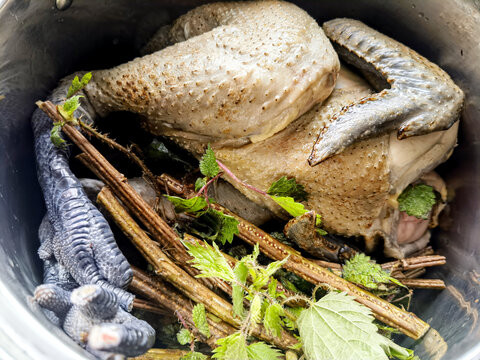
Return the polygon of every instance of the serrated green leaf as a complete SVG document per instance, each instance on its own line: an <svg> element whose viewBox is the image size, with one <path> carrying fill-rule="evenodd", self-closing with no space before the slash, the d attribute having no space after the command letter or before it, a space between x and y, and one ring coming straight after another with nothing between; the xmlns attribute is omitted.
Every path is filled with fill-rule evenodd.
<svg viewBox="0 0 480 360"><path fill-rule="evenodd" d="M344 279L361 285L371 289L378 289L379 284L392 282L400 286L404 286L397 280L389 275L390 274L381 268L381 266L371 261L369 256L362 253L357 253L349 260L347 260L342 269L342 275Z"/></svg>
<svg viewBox="0 0 480 360"><path fill-rule="evenodd" d="M219 173L220 169L216 161L216 157L214 152L211 148L210 144L208 144L208 146L205 152L200 161L199 167L202 174L207 177L212 178L216 176Z"/></svg>
<svg viewBox="0 0 480 360"><path fill-rule="evenodd" d="M207 338L211 336L206 316L205 305L201 303L197 303L194 307L192 311L192 317L195 325L199 332Z"/></svg>
<svg viewBox="0 0 480 360"><path fill-rule="evenodd" d="M344 293L331 292L313 304L310 308L303 310L297 320L299 333L303 343L304 354L308 360L356 360L360 359L379 360L387 360L388 358L382 347L386 338L377 333L377 327L372 323L374 319L369 309L355 301L354 298Z"/></svg>
<svg viewBox="0 0 480 360"><path fill-rule="evenodd" d="M195 352L190 352L181 357L180 360L207 360L208 358L205 354L198 352L193 351Z"/></svg>
<svg viewBox="0 0 480 360"><path fill-rule="evenodd" d="M282 267L288 260L290 256L289 254L287 257L280 261L276 261L269 263L265 270L265 275L268 277L270 277L274 275L278 270L282 268Z"/></svg>
<svg viewBox="0 0 480 360"><path fill-rule="evenodd" d="M284 176L283 176L271 185L267 192L270 195L284 197L292 197L296 201L307 201L308 195L304 188L304 186L297 183L295 178L288 179Z"/></svg>
<svg viewBox="0 0 480 360"><path fill-rule="evenodd" d="M283 320L285 327L289 330L293 331L297 329L297 325L295 321L294 321L288 317L284 317ZM296 318L297 318L297 320L301 313L304 309L305 308L299 307L290 308L292 307L286 307L283 311L287 311Z"/></svg>
<svg viewBox="0 0 480 360"><path fill-rule="evenodd" d="M193 244L184 241L183 244L187 248L188 252L193 258L190 262L192 263L194 267L201 271L201 274L197 275L197 277L217 277L231 283L235 281L235 275L232 269L220 251L215 243L213 243L213 247L206 243L203 244L203 246L197 243Z"/></svg>
<svg viewBox="0 0 480 360"><path fill-rule="evenodd" d="M284 310L282 306L278 303L273 303L268 306L265 311L264 319L263 323L266 330L272 334L273 336L280 337L282 330L282 326L283 322L281 316L285 315L284 314Z"/></svg>
<svg viewBox="0 0 480 360"><path fill-rule="evenodd" d="M384 338L384 342L381 345L388 357L400 360L420 360L417 356L416 357L413 350L402 347L391 340L387 338Z"/></svg>
<svg viewBox="0 0 480 360"><path fill-rule="evenodd" d="M164 195L169 201L173 203L175 207L175 211L178 212L196 213L204 209L208 205L204 197L197 196L189 199L185 199L175 196Z"/></svg>
<svg viewBox="0 0 480 360"><path fill-rule="evenodd" d="M194 188L195 186L195 191L197 191L197 192L206 185L206 178L197 178L195 182Z"/></svg>
<svg viewBox="0 0 480 360"><path fill-rule="evenodd" d="M219 340L215 343L219 346L213 350L213 354L212 358L216 359L227 360L249 360L248 355L246 341L245 336L241 333L235 333Z"/></svg>
<svg viewBox="0 0 480 360"><path fill-rule="evenodd" d="M223 212L215 210L210 208L207 212L207 215L211 216L216 219L217 225L218 226L217 230L217 234L214 240L217 240L224 244L227 242L232 243L235 234L239 234L238 226L239 222L237 219L232 216L224 214Z"/></svg>
<svg viewBox="0 0 480 360"><path fill-rule="evenodd" d="M269 283L268 284L268 293L271 298L275 299L279 297L285 297L285 294L282 292L277 291L278 282L277 279L273 278L271 278Z"/></svg>
<svg viewBox="0 0 480 360"><path fill-rule="evenodd" d="M305 209L305 208L303 204L296 202L295 201L292 197L287 197L271 196L272 199L286 211L292 216L295 217L300 216L309 211Z"/></svg>
<svg viewBox="0 0 480 360"><path fill-rule="evenodd" d="M278 360L282 358L282 353L278 349L274 348L267 344L263 342L256 342L248 345L247 350L249 360Z"/></svg>
<svg viewBox="0 0 480 360"><path fill-rule="evenodd" d="M433 206L436 202L436 197L434 191L432 187L424 184L413 185L415 186L410 185L402 192L398 198L399 208L400 211L405 211L408 215L416 217L420 219L428 219L429 214Z"/></svg>
<svg viewBox="0 0 480 360"><path fill-rule="evenodd" d="M66 100L64 104L58 107L61 114L66 120L71 120L72 117L75 111L80 105L79 99L84 96L78 95L76 95Z"/></svg>
<svg viewBox="0 0 480 360"><path fill-rule="evenodd" d="M255 294L250 304L250 331L254 329L257 324L261 321L262 315L261 313L263 298L258 292L257 294Z"/></svg>
<svg viewBox="0 0 480 360"><path fill-rule="evenodd" d="M89 72L85 74L84 74L81 80L79 80L78 76L75 76L70 87L69 87L67 95L67 99L74 95L77 91L81 90L85 85L87 85L90 80L91 80L92 74L93 73Z"/></svg>
<svg viewBox="0 0 480 360"><path fill-rule="evenodd" d="M238 316L242 319L244 316L244 309L243 304L244 294L244 290L240 285L232 284L232 299L234 316ZM234 269L235 276L237 281L242 284L245 284L248 274L248 269L246 265L241 262L237 262L237 263Z"/></svg>
<svg viewBox="0 0 480 360"><path fill-rule="evenodd" d="M182 328L177 334L177 341L182 345L190 344L193 338L193 336L190 332L190 331L184 328Z"/></svg>
<svg viewBox="0 0 480 360"><path fill-rule="evenodd" d="M64 124L59 123L55 123L51 130L50 134L50 138L53 144L57 147L61 147L65 146L66 141L62 138L61 133L62 125Z"/></svg>

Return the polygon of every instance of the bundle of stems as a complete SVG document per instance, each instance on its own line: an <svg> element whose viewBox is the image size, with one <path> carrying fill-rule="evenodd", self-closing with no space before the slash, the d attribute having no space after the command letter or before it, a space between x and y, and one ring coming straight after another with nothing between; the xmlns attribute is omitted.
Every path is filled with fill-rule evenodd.
<svg viewBox="0 0 480 360"><path fill-rule="evenodd" d="M153 281L137 270L132 286L137 291L147 298L163 305L171 303L172 296L181 298L181 308L173 311L183 311L183 317L188 318L188 299L204 304L207 311L222 320L217 336L230 333L241 325L239 320L233 317L232 305L207 286L219 288L227 293L231 293L231 287L226 283L213 280L209 283L203 283L193 277L199 274L189 263L191 259L177 234L134 190L128 183L125 177L110 164L75 127L67 123L62 127L63 131L83 152L84 161L107 186L99 196L99 202L110 212L117 223L153 267L156 273L175 287L175 292L168 288L158 281ZM289 256L283 268L300 276L313 284L329 289L334 289L347 292L359 302L370 308L376 318L415 339L422 337L430 327L414 314L405 311L343 279L319 264L305 258L292 248L278 241L260 229L217 204L211 204L212 208L234 217L239 221L239 237L251 245L257 244L263 253L274 260L282 260ZM267 335L263 327L259 326L252 332L254 336L267 341L284 350L298 341L290 334L285 332L278 338ZM64 121L54 104L48 101L38 103L39 107L44 111L57 123ZM190 191L172 181L160 178L164 185L187 197L192 195ZM129 212L143 224L153 240L148 237L146 233L134 220ZM392 270L395 265L389 265ZM407 270L403 264L402 270Z"/></svg>

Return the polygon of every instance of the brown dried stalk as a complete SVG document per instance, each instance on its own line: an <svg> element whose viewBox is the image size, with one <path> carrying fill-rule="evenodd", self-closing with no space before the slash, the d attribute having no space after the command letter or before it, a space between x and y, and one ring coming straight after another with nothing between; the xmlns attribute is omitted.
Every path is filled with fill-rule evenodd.
<svg viewBox="0 0 480 360"><path fill-rule="evenodd" d="M162 349L154 348L150 349L144 354L134 358L129 358L132 360L179 360L188 353L188 351L177 349Z"/></svg>
<svg viewBox="0 0 480 360"><path fill-rule="evenodd" d="M142 171L144 175L149 181L154 188L157 194L161 194L160 184L157 178L144 163L137 154L134 153L131 148L128 148L123 146L107 136L99 132L95 129L87 124L79 120L78 122L81 128L88 133L106 144L112 148L117 150L121 152L137 165Z"/></svg>
<svg viewBox="0 0 480 360"><path fill-rule="evenodd" d="M398 271L403 271L422 268L443 265L447 262L445 256L437 255L428 255L426 256L420 256L407 258L394 261L382 264L381 265L384 270L390 270L391 272Z"/></svg>
<svg viewBox="0 0 480 360"><path fill-rule="evenodd" d="M203 303L208 311L215 315L227 323L240 329L241 323L238 319L234 319L232 305L224 299L200 283L171 261L161 250L155 242L151 240L132 218L108 188L104 188L98 195L98 200L110 214L117 224L148 261L155 269L156 273L160 275L167 280L189 298L198 303ZM297 340L287 332L283 332L280 338L269 336L263 327L258 326L253 330L252 335L271 343L280 348L286 349L297 343Z"/></svg>
<svg viewBox="0 0 480 360"><path fill-rule="evenodd" d="M169 313L164 309L149 301L137 298L135 298L133 302L133 309L146 311L149 312L161 315L169 315Z"/></svg>
<svg viewBox="0 0 480 360"><path fill-rule="evenodd" d="M410 288L418 288L433 289L442 290L446 288L446 286L443 280L439 279L417 279L402 278L398 279L401 283Z"/></svg>

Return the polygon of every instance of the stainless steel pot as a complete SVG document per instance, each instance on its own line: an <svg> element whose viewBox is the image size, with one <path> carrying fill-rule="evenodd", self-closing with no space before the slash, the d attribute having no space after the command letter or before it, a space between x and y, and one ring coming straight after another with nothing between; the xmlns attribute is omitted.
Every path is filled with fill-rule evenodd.
<svg viewBox="0 0 480 360"><path fill-rule="evenodd" d="M202 1L186 0L143 1L119 0L112 2L101 0L76 0L67 11L57 11L52 0L0 0L0 95L6 96L0 102L0 359L78 359L85 358L86 353L32 308L29 297L41 280L41 266L36 254L38 243L36 232L44 210L35 172L31 131L29 121L36 100L44 98L59 78L75 70L101 68L123 62L136 54L136 50L159 25L166 23ZM350 17L357 18L404 43L444 68L464 90L467 96L462 122L458 147L452 159L440 169L455 195L450 210L452 222L444 222L434 238L436 245L448 257L448 265L429 274L442 277L449 287L443 292L417 291L414 300L414 311L438 330L448 344L448 350L443 359L480 359L480 326L478 313L480 309L480 198L479 174L480 166L480 42L480 1L454 0L387 1L379 0L310 1L295 1L320 22L335 17ZM436 358L424 350L424 341L411 345L426 359Z"/></svg>

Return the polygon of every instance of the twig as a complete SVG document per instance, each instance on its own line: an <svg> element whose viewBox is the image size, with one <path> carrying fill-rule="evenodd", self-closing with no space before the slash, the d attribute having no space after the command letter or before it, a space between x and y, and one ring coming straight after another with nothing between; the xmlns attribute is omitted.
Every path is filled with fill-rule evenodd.
<svg viewBox="0 0 480 360"><path fill-rule="evenodd" d="M171 315L166 311L162 308L146 300L135 298L133 302L133 309L146 311L149 312L162 315Z"/></svg>
<svg viewBox="0 0 480 360"><path fill-rule="evenodd" d="M397 271L402 271L415 269L436 266L443 265L447 262L445 256L437 255L428 255L426 256L419 256L407 258L386 263L382 264L381 265L384 270Z"/></svg>
<svg viewBox="0 0 480 360"><path fill-rule="evenodd" d="M416 288L433 289L442 290L446 288L446 286L443 280L439 279L415 279L402 278L398 279L401 283L410 288Z"/></svg>
<svg viewBox="0 0 480 360"><path fill-rule="evenodd" d="M78 122L81 128L91 135L103 142L109 146L121 152L131 160L138 166L139 166L144 174L149 180L152 185L156 191L157 195L161 194L161 190L157 178L137 155L130 149L116 142L115 140L111 139L106 135L99 132L95 129L82 121L79 120Z"/></svg>
<svg viewBox="0 0 480 360"><path fill-rule="evenodd" d="M134 358L128 358L134 360L179 360L188 353L188 351L177 349L164 349L152 348L144 354Z"/></svg>

